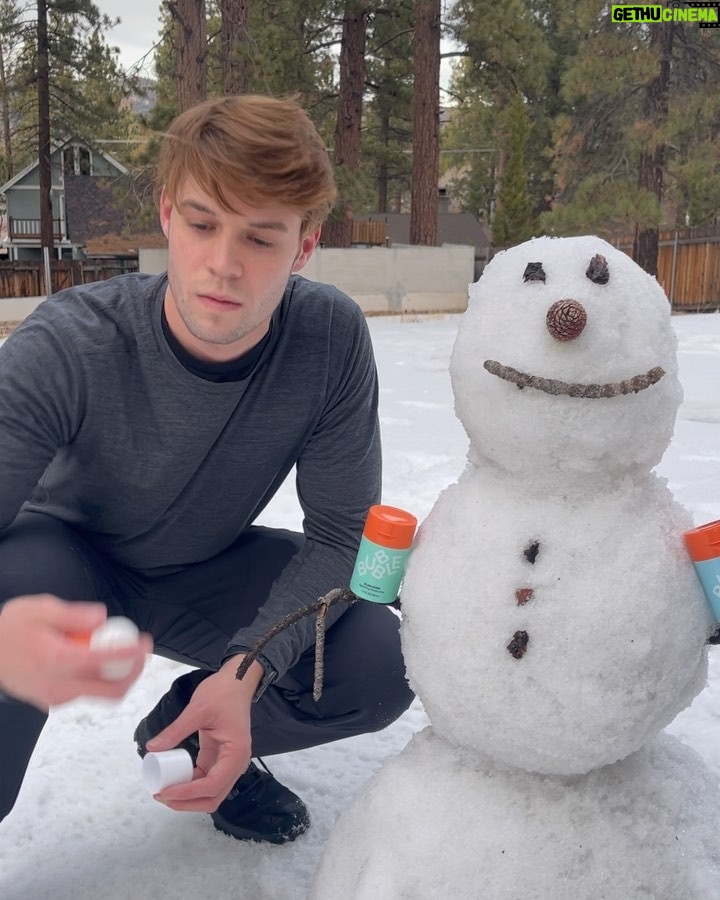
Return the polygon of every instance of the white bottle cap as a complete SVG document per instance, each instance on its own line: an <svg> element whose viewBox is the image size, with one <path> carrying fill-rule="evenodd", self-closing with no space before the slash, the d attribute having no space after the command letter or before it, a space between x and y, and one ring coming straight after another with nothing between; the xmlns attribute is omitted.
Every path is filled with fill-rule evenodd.
<svg viewBox="0 0 720 900"><path fill-rule="evenodd" d="M122 616L108 617L105 622L92 632L90 639L90 649L106 649L133 646L137 644L139 633L138 629L132 621ZM107 662L101 669L102 677L111 680L121 680L132 672L133 661L129 660Z"/></svg>
<svg viewBox="0 0 720 900"><path fill-rule="evenodd" d="M192 781L194 768L192 760L188 752L183 749L174 749L168 751L151 753L147 753L143 759L143 776L146 787L153 795L170 786Z"/></svg>

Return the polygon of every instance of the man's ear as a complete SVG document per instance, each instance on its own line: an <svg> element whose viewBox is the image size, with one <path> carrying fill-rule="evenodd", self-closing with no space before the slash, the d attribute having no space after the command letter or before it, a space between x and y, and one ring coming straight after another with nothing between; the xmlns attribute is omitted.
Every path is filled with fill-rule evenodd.
<svg viewBox="0 0 720 900"><path fill-rule="evenodd" d="M292 267L292 272L298 272L304 267L310 258L320 238L321 230L320 228L302 238L300 248Z"/></svg>
<svg viewBox="0 0 720 900"><path fill-rule="evenodd" d="M161 226L164 234L166 238L169 238L169 231L170 217L172 209L172 204L167 194L165 186L163 187L161 192L159 204L159 214Z"/></svg>

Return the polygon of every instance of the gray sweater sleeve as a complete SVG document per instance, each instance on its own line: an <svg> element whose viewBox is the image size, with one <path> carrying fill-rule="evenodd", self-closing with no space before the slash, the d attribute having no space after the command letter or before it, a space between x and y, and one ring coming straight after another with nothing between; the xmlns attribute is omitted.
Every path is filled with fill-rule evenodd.
<svg viewBox="0 0 720 900"><path fill-rule="evenodd" d="M343 330L336 341L339 350L333 360L323 415L297 461L297 493L304 515L303 527L307 540L303 551L294 558L273 586L269 599L251 626L236 633L229 649L232 653L246 650L282 617L312 602L332 589L348 585L368 507L380 501L381 479L381 452L377 411L378 381L369 333L362 314L358 311L334 326ZM284 673L315 640L315 619L313 615L283 632L263 648L263 655L278 675ZM327 621L328 626L345 611L338 606L330 609Z"/></svg>
<svg viewBox="0 0 720 900"><path fill-rule="evenodd" d="M82 419L86 393L82 370L75 363L74 349L48 321L38 317L37 325L31 331L20 328L0 349L0 477L2 484L0 491L0 531L11 523L60 448L71 444Z"/></svg>

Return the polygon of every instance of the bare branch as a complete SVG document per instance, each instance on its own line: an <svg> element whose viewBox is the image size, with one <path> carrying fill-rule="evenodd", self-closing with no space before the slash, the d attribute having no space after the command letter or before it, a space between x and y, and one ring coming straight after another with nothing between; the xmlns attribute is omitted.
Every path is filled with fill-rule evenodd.
<svg viewBox="0 0 720 900"><path fill-rule="evenodd" d="M323 662L325 620L329 607L343 602L350 604L356 602L359 598L347 588L336 588L314 602L286 616L278 622L262 636L243 658L236 672L236 679L242 680L253 661L255 661L269 641L284 630L314 613L318 613L318 620L316 630L315 676L313 691L313 698L317 703L322 693Z"/></svg>

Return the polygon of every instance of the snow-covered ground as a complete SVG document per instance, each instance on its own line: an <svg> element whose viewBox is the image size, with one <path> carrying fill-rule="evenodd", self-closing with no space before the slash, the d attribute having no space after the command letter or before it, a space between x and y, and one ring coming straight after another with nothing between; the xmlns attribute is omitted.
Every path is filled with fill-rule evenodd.
<svg viewBox="0 0 720 900"><path fill-rule="evenodd" d="M427 722L419 702L386 731L267 760L274 773L304 798L314 819L310 832L292 844L280 847L240 843L215 831L208 815L173 813L152 800L145 791L132 738L135 725L184 667L152 658L139 682L120 706L80 701L56 710L42 736L14 812L0 827L0 897L4 900L176 900L305 900L332 823L356 791ZM467 439L453 412L453 401L447 367L459 317L373 318L370 322L381 379L381 415L384 449L384 501L411 510L422 520L443 488L456 479L464 467ZM677 316L672 320L679 338L680 374L685 393L673 441L659 469L679 501L692 510L697 525L720 517L720 314ZM720 776L720 648L712 649L708 687L668 730L698 751L713 772ZM301 517L289 483L262 517L265 524L298 528Z"/></svg>

